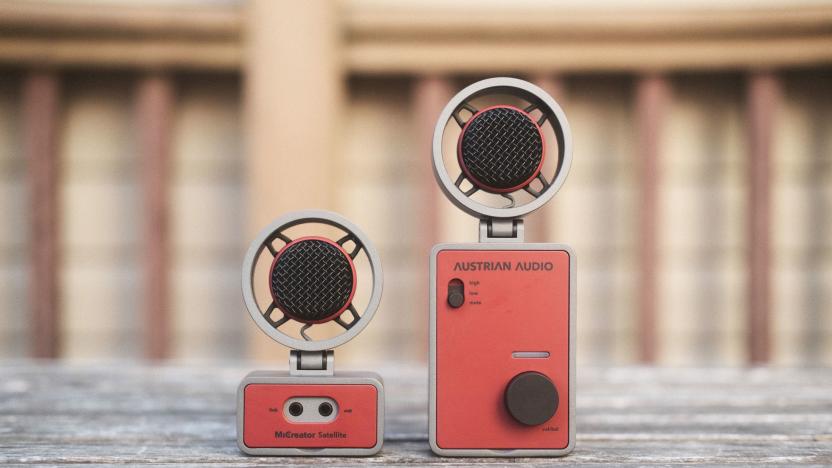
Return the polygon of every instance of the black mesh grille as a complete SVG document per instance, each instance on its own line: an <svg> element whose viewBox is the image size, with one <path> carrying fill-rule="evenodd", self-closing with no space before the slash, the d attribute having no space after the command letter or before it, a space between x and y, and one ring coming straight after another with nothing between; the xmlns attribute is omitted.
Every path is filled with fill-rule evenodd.
<svg viewBox="0 0 832 468"><path fill-rule="evenodd" d="M348 303L353 288L354 278L350 261L344 253L332 244L316 239L302 239L283 249L272 268L270 285L272 292L282 310L291 317L305 322L316 322L331 318Z"/></svg>
<svg viewBox="0 0 832 468"><path fill-rule="evenodd" d="M516 109L504 107L498 107L481 112L472 119L463 134L460 148L462 161L473 179L471 182L485 190L493 189L500 190L516 187L535 176L543 156L543 143L537 125L524 113Z"/></svg>

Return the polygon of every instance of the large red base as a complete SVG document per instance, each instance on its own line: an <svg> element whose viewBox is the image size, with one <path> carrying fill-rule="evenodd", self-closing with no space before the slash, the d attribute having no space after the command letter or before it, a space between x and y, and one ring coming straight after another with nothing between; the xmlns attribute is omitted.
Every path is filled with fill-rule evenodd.
<svg viewBox="0 0 832 468"><path fill-rule="evenodd" d="M561 455L570 452L574 439L573 341L574 337L574 257L566 247L549 244L460 244L437 246L432 256L431 365L431 445L438 454L446 455ZM531 371L540 373L549 378L557 390L559 403L553 415L542 424L526 425L513 418L504 403L507 384L518 374ZM461 283L464 288L464 302L449 301L449 285Z"/></svg>

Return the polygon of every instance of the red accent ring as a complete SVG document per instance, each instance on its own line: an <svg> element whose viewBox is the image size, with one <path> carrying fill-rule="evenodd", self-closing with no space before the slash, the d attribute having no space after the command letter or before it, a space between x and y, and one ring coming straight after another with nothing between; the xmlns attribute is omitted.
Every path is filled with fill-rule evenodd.
<svg viewBox="0 0 832 468"><path fill-rule="evenodd" d="M524 187L533 181L539 175L545 161L546 153L546 142L540 127L530 114L514 106L508 105L495 105L478 111L465 123L458 139L457 150L457 156L458 164L469 180L476 186L486 191L493 193L510 193L518 190ZM540 163L532 175L522 183L512 187L502 189L492 187L481 182L472 175L466 166L462 157L462 142L466 131L471 123L481 114L485 112L497 108L504 108L513 110L521 113L527 117L533 124L539 133L541 141L541 158Z"/></svg>
<svg viewBox="0 0 832 468"><path fill-rule="evenodd" d="M357 286L357 278L354 263L352 259L343 247L330 239L319 236L306 236L291 241L282 247L275 256L271 264L269 271L273 271L280 256L290 246L301 241L310 240L315 240L327 243L337 248L346 258L350 266L352 273L352 288L348 299L345 304L341 309L329 316L321 320L315 321L310 321L301 319L286 311L282 306L279 300L269 284L269 288L270 294L275 304L285 315L298 322L309 324L319 324L329 322L340 316L349 306L352 302Z"/></svg>

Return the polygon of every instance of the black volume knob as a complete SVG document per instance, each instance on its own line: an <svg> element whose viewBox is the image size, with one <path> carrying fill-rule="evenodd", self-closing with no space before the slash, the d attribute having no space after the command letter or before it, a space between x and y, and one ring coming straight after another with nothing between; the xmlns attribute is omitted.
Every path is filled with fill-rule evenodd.
<svg viewBox="0 0 832 468"><path fill-rule="evenodd" d="M553 417L558 407L559 399L557 389L550 379L540 372L529 371L516 375L507 385L504 396L505 406L514 419L523 424L531 426L542 424Z"/></svg>

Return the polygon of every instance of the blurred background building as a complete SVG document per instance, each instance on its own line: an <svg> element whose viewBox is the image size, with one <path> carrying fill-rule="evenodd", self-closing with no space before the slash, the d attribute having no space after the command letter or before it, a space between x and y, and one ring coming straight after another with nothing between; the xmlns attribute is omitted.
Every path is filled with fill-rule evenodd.
<svg viewBox="0 0 832 468"><path fill-rule="evenodd" d="M315 207L336 210L361 225L380 247L386 275L384 298L373 325L339 352L340 359L425 361L427 346L427 254L436 241L475 241L477 223L442 197L430 171L429 140L440 109L464 85L487 76L508 75L532 80L556 96L570 120L576 145L571 176L551 203L528 218L529 240L570 243L578 253L578 360L583 364L832 364L832 2L807 0L717 1L415 1L86 1L3 1L0 5L0 358L236 360L250 357L284 363L288 351L262 337L243 309L238 286L242 254L254 232L288 210Z"/></svg>

